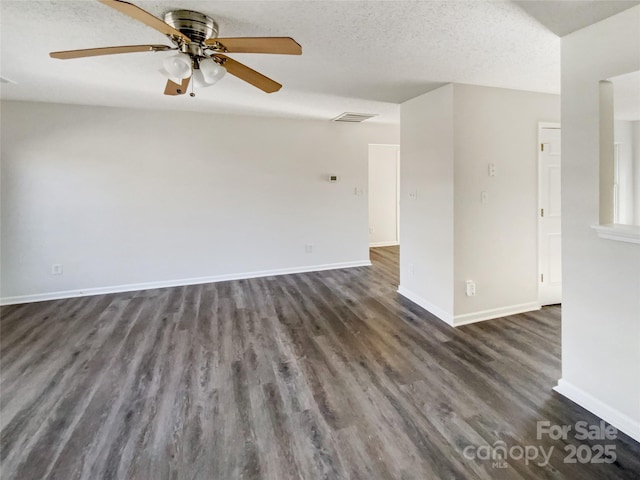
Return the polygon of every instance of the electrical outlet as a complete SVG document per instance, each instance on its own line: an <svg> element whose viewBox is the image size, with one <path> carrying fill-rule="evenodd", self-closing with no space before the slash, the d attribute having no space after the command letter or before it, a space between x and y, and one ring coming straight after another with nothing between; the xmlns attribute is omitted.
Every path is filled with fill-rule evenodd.
<svg viewBox="0 0 640 480"><path fill-rule="evenodd" d="M63 265L61 264L53 264L51 267L51 274L54 275L62 275L63 273Z"/></svg>
<svg viewBox="0 0 640 480"><path fill-rule="evenodd" d="M305 247L305 253L309 254L313 253L313 245L311 244L306 244Z"/></svg>
<svg viewBox="0 0 640 480"><path fill-rule="evenodd" d="M466 295L470 297L475 296L476 292L476 287L475 283L471 280L467 280L469 281L466 281Z"/></svg>
<svg viewBox="0 0 640 480"><path fill-rule="evenodd" d="M417 200L418 195L417 190L413 190L409 192L409 199L412 200Z"/></svg>
<svg viewBox="0 0 640 480"><path fill-rule="evenodd" d="M374 227L369 227L369 233L372 234L373 234L375 230Z"/></svg>
<svg viewBox="0 0 640 480"><path fill-rule="evenodd" d="M481 194L481 203L486 204L488 203L488 192L484 191L482 191Z"/></svg>

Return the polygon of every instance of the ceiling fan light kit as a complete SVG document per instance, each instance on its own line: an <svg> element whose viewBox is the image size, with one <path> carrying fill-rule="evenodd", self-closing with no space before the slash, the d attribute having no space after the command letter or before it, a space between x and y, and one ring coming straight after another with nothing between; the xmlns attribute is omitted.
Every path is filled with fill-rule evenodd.
<svg viewBox="0 0 640 480"><path fill-rule="evenodd" d="M167 35L175 47L163 45L141 45L97 48L55 52L50 53L51 58L66 59L125 53L166 51L171 50L178 51L175 55L165 58L159 71L168 79L165 89L165 95L184 95L192 78L197 87L206 87L215 84L228 72L232 75L268 93L278 92L282 85L226 55L237 53L255 53L301 55L302 50L299 44L289 37L260 37L218 38L218 24L210 17L202 13L188 10L169 11L164 16L164 21L154 16L137 6L121 0L98 0L102 3ZM195 96L192 90L191 96Z"/></svg>
<svg viewBox="0 0 640 480"><path fill-rule="evenodd" d="M204 82L208 85L212 85L219 81L226 73L226 69L220 64L216 62L210 58L199 61L199 70L202 75Z"/></svg>
<svg viewBox="0 0 640 480"><path fill-rule="evenodd" d="M182 79L190 77L192 72L192 59L186 53L178 53L175 55L164 59L163 64L163 68L160 70L167 73L168 78L173 78Z"/></svg>

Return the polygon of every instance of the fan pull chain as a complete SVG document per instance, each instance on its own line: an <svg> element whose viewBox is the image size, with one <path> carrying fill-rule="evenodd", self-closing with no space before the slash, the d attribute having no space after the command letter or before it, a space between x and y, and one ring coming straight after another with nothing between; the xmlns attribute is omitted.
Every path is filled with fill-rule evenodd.
<svg viewBox="0 0 640 480"><path fill-rule="evenodd" d="M192 81L190 82L191 84L191 90L190 97L194 97L196 96L194 92L194 83L196 82Z"/></svg>

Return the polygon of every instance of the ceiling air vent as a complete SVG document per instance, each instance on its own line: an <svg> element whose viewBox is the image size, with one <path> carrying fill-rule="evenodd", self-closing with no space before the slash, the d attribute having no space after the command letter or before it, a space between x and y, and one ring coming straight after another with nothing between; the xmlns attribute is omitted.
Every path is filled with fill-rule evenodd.
<svg viewBox="0 0 640 480"><path fill-rule="evenodd" d="M377 116L377 114L353 113L349 112L345 112L333 119L333 121L342 122L349 122L354 123L361 122L370 118Z"/></svg>

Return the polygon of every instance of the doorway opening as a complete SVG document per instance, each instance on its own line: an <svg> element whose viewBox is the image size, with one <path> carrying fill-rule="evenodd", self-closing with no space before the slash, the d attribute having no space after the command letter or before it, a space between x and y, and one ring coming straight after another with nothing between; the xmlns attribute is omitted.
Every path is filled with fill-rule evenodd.
<svg viewBox="0 0 640 480"><path fill-rule="evenodd" d="M370 144L368 156L368 219L370 258L378 265L387 269L389 274L399 278L400 210L399 200L400 188L400 146L393 144Z"/></svg>
<svg viewBox="0 0 640 480"><path fill-rule="evenodd" d="M399 185L400 149L399 145L377 144L370 144L368 160L368 204L369 246L374 247L398 246L400 241L399 214Z"/></svg>

